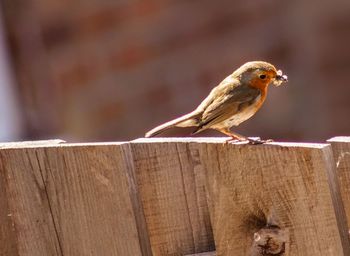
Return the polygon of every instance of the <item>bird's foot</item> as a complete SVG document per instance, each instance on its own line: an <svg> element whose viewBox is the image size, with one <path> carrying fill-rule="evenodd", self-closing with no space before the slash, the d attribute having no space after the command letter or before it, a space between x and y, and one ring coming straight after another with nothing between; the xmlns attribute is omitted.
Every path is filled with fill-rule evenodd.
<svg viewBox="0 0 350 256"><path fill-rule="evenodd" d="M273 142L273 140L271 139L263 140L259 138L258 139L246 138L248 139L248 143L252 145L256 145L268 143Z"/></svg>
<svg viewBox="0 0 350 256"><path fill-rule="evenodd" d="M262 144L273 142L273 140L271 139L264 140L260 139L260 137L251 138L245 137L231 137L225 141L225 144L234 143L245 143L253 145L257 145Z"/></svg>

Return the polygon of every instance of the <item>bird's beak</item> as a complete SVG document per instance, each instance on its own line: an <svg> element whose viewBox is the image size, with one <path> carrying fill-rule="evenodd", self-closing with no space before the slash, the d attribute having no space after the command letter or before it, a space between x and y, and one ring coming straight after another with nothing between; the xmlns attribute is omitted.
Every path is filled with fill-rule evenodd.
<svg viewBox="0 0 350 256"><path fill-rule="evenodd" d="M276 86L280 86L283 83L288 81L288 79L287 75L283 75L282 71L280 70L278 70L274 81L273 80L273 84Z"/></svg>

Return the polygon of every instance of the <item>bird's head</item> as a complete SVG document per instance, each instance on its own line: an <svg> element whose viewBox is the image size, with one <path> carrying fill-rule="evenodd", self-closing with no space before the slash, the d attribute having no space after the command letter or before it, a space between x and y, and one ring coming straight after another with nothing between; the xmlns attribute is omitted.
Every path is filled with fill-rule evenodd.
<svg viewBox="0 0 350 256"><path fill-rule="evenodd" d="M266 88L271 82L276 86L282 85L281 84L288 81L287 75L283 75L281 70L277 70L272 64L266 62L260 61L251 61L253 62L248 62L243 65L232 74L237 77L243 83L249 84L254 87L261 88Z"/></svg>

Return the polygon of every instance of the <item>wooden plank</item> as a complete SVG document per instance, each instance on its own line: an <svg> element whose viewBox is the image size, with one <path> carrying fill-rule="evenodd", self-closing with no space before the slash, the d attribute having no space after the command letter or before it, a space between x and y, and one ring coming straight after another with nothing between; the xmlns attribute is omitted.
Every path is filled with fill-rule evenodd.
<svg viewBox="0 0 350 256"><path fill-rule="evenodd" d="M133 163L129 145L117 143L113 144L82 144L78 145L62 144L55 146L49 146L22 148L9 148L1 150L2 161L6 166L6 170L14 175L22 175L26 177L20 180L17 176L10 182L10 186L16 186L16 204L11 206L17 218L14 222L16 226L23 225L24 227L16 232L20 247L23 243L28 247L38 248L37 243L45 245L46 248L38 252L33 251L19 254L22 255L142 255L151 255L147 232L138 197L138 191L133 179ZM35 200L41 200L35 205ZM43 226L48 228L43 232ZM29 176L32 180L27 183ZM18 198L23 200L17 202ZM45 202L40 198L45 198ZM30 213L35 210L35 214Z"/></svg>
<svg viewBox="0 0 350 256"><path fill-rule="evenodd" d="M347 221L349 230L350 218L350 137L335 137L328 140L331 144L334 156L336 167L336 172L339 182L339 188L342 199L344 206Z"/></svg>
<svg viewBox="0 0 350 256"><path fill-rule="evenodd" d="M131 144L133 153L136 175L150 239L153 256L164 255L182 255L210 251L214 249L214 245L206 197L204 171L199 158L198 143L193 143L189 140L184 139L168 138L164 140L157 138L150 139L138 139Z"/></svg>
<svg viewBox="0 0 350 256"><path fill-rule="evenodd" d="M200 157L206 169L210 212L214 235L217 255L350 255L348 238L346 234L346 225L340 214L342 207L341 201L334 188L337 183L330 179L334 178L333 158L330 146L325 144L271 144L254 146L250 145L239 145L216 143L201 144Z"/></svg>
<svg viewBox="0 0 350 256"><path fill-rule="evenodd" d="M129 145L125 144L115 145L102 145L70 146L51 148L47 148L40 152L39 162L45 172L43 174L45 180L54 218L59 228L58 233L62 245L62 249L65 255L151 255L143 218L135 215L143 214L138 204L136 187L133 180L133 165Z"/></svg>
<svg viewBox="0 0 350 256"><path fill-rule="evenodd" d="M1 211L0 223L1 227L0 246L1 255L19 255L23 256L46 255L62 255L59 242L50 210L49 203L40 171L38 167L37 161L33 161L32 157L22 150L12 148L8 149L0 149L1 172L0 177L1 193L0 197ZM6 144L1 144L2 148L6 148ZM11 143L7 145L11 147L15 145Z"/></svg>

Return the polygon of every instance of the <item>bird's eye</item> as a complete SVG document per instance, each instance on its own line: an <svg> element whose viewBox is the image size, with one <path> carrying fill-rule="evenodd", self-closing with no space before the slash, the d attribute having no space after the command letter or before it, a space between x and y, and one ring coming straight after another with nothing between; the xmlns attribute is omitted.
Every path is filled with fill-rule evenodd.
<svg viewBox="0 0 350 256"><path fill-rule="evenodd" d="M265 79L266 77L267 76L263 74L259 76L261 80L262 79Z"/></svg>

